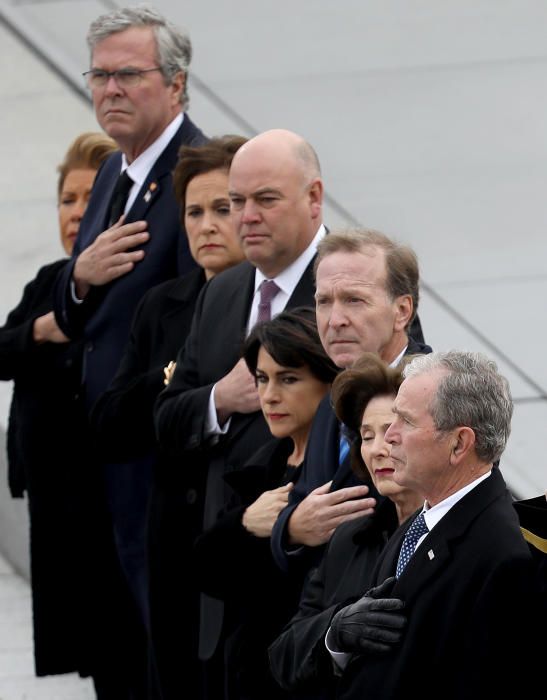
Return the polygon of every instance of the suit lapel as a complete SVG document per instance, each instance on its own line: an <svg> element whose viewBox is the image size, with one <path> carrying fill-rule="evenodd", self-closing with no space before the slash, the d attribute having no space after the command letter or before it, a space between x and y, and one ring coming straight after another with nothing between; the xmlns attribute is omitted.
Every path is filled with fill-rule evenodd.
<svg viewBox="0 0 547 700"><path fill-rule="evenodd" d="M127 220L136 221L144 218L149 209L161 193L162 189L167 186L171 187L171 181L165 182L165 178L169 176L176 163L177 155L181 140L181 127L158 158L149 172L127 216Z"/></svg>
<svg viewBox="0 0 547 700"><path fill-rule="evenodd" d="M176 337L180 335L184 326L181 321L184 317L189 305L194 305L201 289L205 282L205 276L201 267L183 276L177 280L177 284L172 288L169 294L170 307L161 314L160 325L165 338Z"/></svg>
<svg viewBox="0 0 547 700"><path fill-rule="evenodd" d="M315 260L315 255L314 257L305 270L287 303L286 308L293 308L299 306L313 306L313 303L315 291L315 284L313 274L313 268Z"/></svg>
<svg viewBox="0 0 547 700"><path fill-rule="evenodd" d="M463 540L471 523L496 499L502 497L505 490L505 483L498 469L494 469L490 476L457 502L425 538L409 561L394 590L403 592L404 599L408 601L425 587L432 577L436 577L453 557L457 541ZM397 533L397 539L393 538L393 548L388 545L389 552L381 569L384 578L394 574L403 538L414 516L410 517L402 531Z"/></svg>
<svg viewBox="0 0 547 700"><path fill-rule="evenodd" d="M97 175L89 204L80 227L81 234L78 238L73 253L73 257L92 244L98 233L102 232L108 228L109 207L113 191L121 169L121 151L107 160Z"/></svg>
<svg viewBox="0 0 547 700"><path fill-rule="evenodd" d="M181 125L167 146L155 162L140 190L135 201L128 214L128 220L135 221L145 218L147 212L159 195L164 187L173 187L170 178L165 183L165 178L171 174L176 164L181 144L190 145L198 145L204 143L206 139L202 133L192 122L186 113Z"/></svg>

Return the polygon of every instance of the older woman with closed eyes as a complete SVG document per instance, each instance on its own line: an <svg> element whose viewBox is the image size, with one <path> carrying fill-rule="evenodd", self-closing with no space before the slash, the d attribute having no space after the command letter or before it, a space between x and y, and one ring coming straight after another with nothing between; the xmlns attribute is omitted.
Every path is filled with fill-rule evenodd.
<svg viewBox="0 0 547 700"><path fill-rule="evenodd" d="M339 526L332 537L321 563L304 588L297 613L269 650L273 674L280 685L287 690L310 695L321 700L335 697L336 677L333 662L327 650L326 635L336 615L341 609L359 599L369 589L375 563L387 540L399 525L423 505L422 497L409 489L398 485L394 480L390 446L385 439L385 434L393 419L393 403L402 379L402 367L389 368L374 353L365 353L352 367L339 374L332 386L332 400L337 417L358 437L352 445L352 467L360 477L372 482L383 498L374 513Z"/></svg>

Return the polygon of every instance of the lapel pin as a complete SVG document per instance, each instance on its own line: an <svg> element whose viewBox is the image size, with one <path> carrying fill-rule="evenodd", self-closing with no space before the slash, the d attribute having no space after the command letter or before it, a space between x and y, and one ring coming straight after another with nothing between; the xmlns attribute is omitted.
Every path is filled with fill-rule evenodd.
<svg viewBox="0 0 547 700"><path fill-rule="evenodd" d="M428 554L429 559L432 560L434 557L435 556L433 551L434 550L430 549L427 554Z"/></svg>
<svg viewBox="0 0 547 700"><path fill-rule="evenodd" d="M153 182L151 183L150 183L148 191L145 193L144 198L145 202L149 202L151 198L152 194L157 188L157 183Z"/></svg>

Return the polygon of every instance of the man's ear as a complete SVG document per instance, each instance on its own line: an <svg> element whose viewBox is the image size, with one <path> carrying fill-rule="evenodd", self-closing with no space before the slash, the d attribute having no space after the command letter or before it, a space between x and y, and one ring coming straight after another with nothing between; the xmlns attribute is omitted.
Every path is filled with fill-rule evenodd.
<svg viewBox="0 0 547 700"><path fill-rule="evenodd" d="M319 178L315 178L309 186L309 190L308 194L312 219L315 219L321 216L323 197L323 181Z"/></svg>
<svg viewBox="0 0 547 700"><path fill-rule="evenodd" d="M409 325L413 312L413 301L411 295L407 294L405 295L401 295L394 300L395 312L394 331L402 331Z"/></svg>
<svg viewBox="0 0 547 700"><path fill-rule="evenodd" d="M469 455L470 451L474 449L476 441L475 433L471 427L463 426L455 429L452 439L450 458L451 464L456 465L460 463L463 459Z"/></svg>
<svg viewBox="0 0 547 700"><path fill-rule="evenodd" d="M182 71L180 71L174 75L170 86L172 93L172 104L175 106L181 103L181 96L184 90L186 82L186 74Z"/></svg>

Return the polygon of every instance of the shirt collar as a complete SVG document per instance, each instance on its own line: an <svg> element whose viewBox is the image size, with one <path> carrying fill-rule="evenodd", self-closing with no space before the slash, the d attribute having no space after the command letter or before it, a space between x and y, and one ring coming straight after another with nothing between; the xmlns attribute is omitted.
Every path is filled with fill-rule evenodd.
<svg viewBox="0 0 547 700"><path fill-rule="evenodd" d="M304 252L292 263L279 274L273 278L281 291L285 292L289 296L292 294L304 272L314 257L319 243L326 234L326 229L322 223L316 234L311 242ZM265 279L269 279L256 267L255 274L255 284L254 289L256 294L260 286Z"/></svg>
<svg viewBox="0 0 547 700"><path fill-rule="evenodd" d="M182 111L174 118L158 138L130 164L128 165L125 154L122 153L121 172L127 169L128 174L137 186L137 191L141 188L154 164L165 149L180 127L183 121L184 115Z"/></svg>
<svg viewBox="0 0 547 700"><path fill-rule="evenodd" d="M408 347L408 343L396 358L390 363L389 364L390 367L396 367L402 359L405 354Z"/></svg>
<svg viewBox="0 0 547 700"><path fill-rule="evenodd" d="M424 512L424 517L429 530L431 530L457 502L480 483L490 476L492 472L491 470L479 477L456 492L434 506L430 507L425 503L422 512Z"/></svg>

